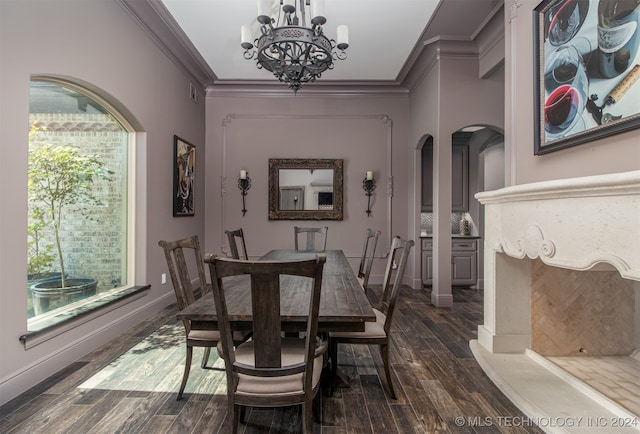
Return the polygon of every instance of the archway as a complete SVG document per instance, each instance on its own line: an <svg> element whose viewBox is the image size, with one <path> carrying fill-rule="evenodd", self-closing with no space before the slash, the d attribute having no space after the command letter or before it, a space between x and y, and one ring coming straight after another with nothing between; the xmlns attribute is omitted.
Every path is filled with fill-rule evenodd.
<svg viewBox="0 0 640 434"><path fill-rule="evenodd" d="M470 277L468 282L475 282L472 287L480 289L484 288L484 274L483 270L484 258L484 215L483 206L475 199L475 195L479 192L498 189L505 186L505 174L504 139L503 131L496 127L484 125L470 125L460 129L453 134L452 140L453 146L466 146L468 153L467 171L468 205L459 213L452 212L452 233L457 228L461 228L468 223L469 228L464 235L460 229L459 236L467 235L474 237L467 243L462 243L465 248L474 249L477 257L470 259L471 252L452 250L452 264L458 264L459 270L454 269L452 273ZM452 280L453 285L464 281L464 277ZM474 268L467 271L466 265ZM456 255L461 256L456 262Z"/></svg>

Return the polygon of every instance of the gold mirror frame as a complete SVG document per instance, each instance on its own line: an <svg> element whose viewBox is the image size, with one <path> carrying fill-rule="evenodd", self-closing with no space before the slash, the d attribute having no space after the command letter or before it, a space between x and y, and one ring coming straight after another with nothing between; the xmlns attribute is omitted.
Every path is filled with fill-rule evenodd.
<svg viewBox="0 0 640 434"><path fill-rule="evenodd" d="M343 220L343 170L344 160L340 159L269 159L269 220ZM280 169L329 169L333 170L333 194L334 204L333 209L327 210L280 210L279 207L280 200L279 195L280 190L279 181L279 173Z"/></svg>

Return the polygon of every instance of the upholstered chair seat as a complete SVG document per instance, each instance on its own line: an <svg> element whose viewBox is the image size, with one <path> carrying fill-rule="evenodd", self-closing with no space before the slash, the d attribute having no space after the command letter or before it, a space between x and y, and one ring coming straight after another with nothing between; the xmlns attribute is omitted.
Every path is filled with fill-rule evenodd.
<svg viewBox="0 0 640 434"><path fill-rule="evenodd" d="M386 338L386 333L384 328L387 316L376 308L372 308L377 318L375 322L365 322L365 330L361 332L332 332L331 337L336 339L345 338L358 338L362 339L369 338Z"/></svg>
<svg viewBox="0 0 640 434"><path fill-rule="evenodd" d="M303 385L303 373L298 373L281 377L258 377L242 374L238 374L237 394L252 395L257 395L261 396L267 393L271 395L285 395L300 394L304 392ZM283 338L282 345L281 363L283 368L304 363L305 347L305 341L297 338ZM238 346L236 350L236 362L254 367L254 356L255 348L252 339ZM312 387L318 387L324 363L324 356L328 348L326 344L321 347L320 351L316 350L316 354L314 359Z"/></svg>

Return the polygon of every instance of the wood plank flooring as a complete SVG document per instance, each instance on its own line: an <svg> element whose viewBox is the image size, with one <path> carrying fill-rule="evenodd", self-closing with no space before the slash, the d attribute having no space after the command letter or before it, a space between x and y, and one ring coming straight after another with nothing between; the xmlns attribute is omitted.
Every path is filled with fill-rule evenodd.
<svg viewBox="0 0 640 434"><path fill-rule="evenodd" d="M471 354L468 342L476 337L477 325L482 323L482 292L474 289L454 289L454 307L446 309L432 307L428 289L415 290L404 287L395 312L390 357L395 371L394 382L398 400L391 400L387 396L383 373L378 371L381 361L377 346L339 345L340 368L348 380L349 388L338 388L331 397L323 390L318 400L319 418L314 424L314 432L331 434L356 433L542 433L488 379ZM229 432L226 402L226 388L221 360L212 352L208 369L200 369L202 352L197 349L183 401L175 401L184 366L184 335L182 324L175 320L176 310L173 306L74 363L0 408L0 433L204 433ZM251 409L241 427L242 433L293 433L301 430L301 415L298 407L276 409ZM368 293L374 304L379 296L380 287L373 286Z"/></svg>

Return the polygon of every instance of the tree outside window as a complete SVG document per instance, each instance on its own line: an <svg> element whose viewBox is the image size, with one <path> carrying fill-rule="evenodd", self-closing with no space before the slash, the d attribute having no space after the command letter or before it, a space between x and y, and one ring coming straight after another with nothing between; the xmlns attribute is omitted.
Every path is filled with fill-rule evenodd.
<svg viewBox="0 0 640 434"><path fill-rule="evenodd" d="M127 237L128 133L121 123L100 104L71 85L45 81L32 81L30 98L29 170L28 273L27 293L30 318L45 314L50 315L77 305L88 297L93 297L127 286ZM93 288L71 296L64 290L78 277L90 277L98 282Z"/></svg>

